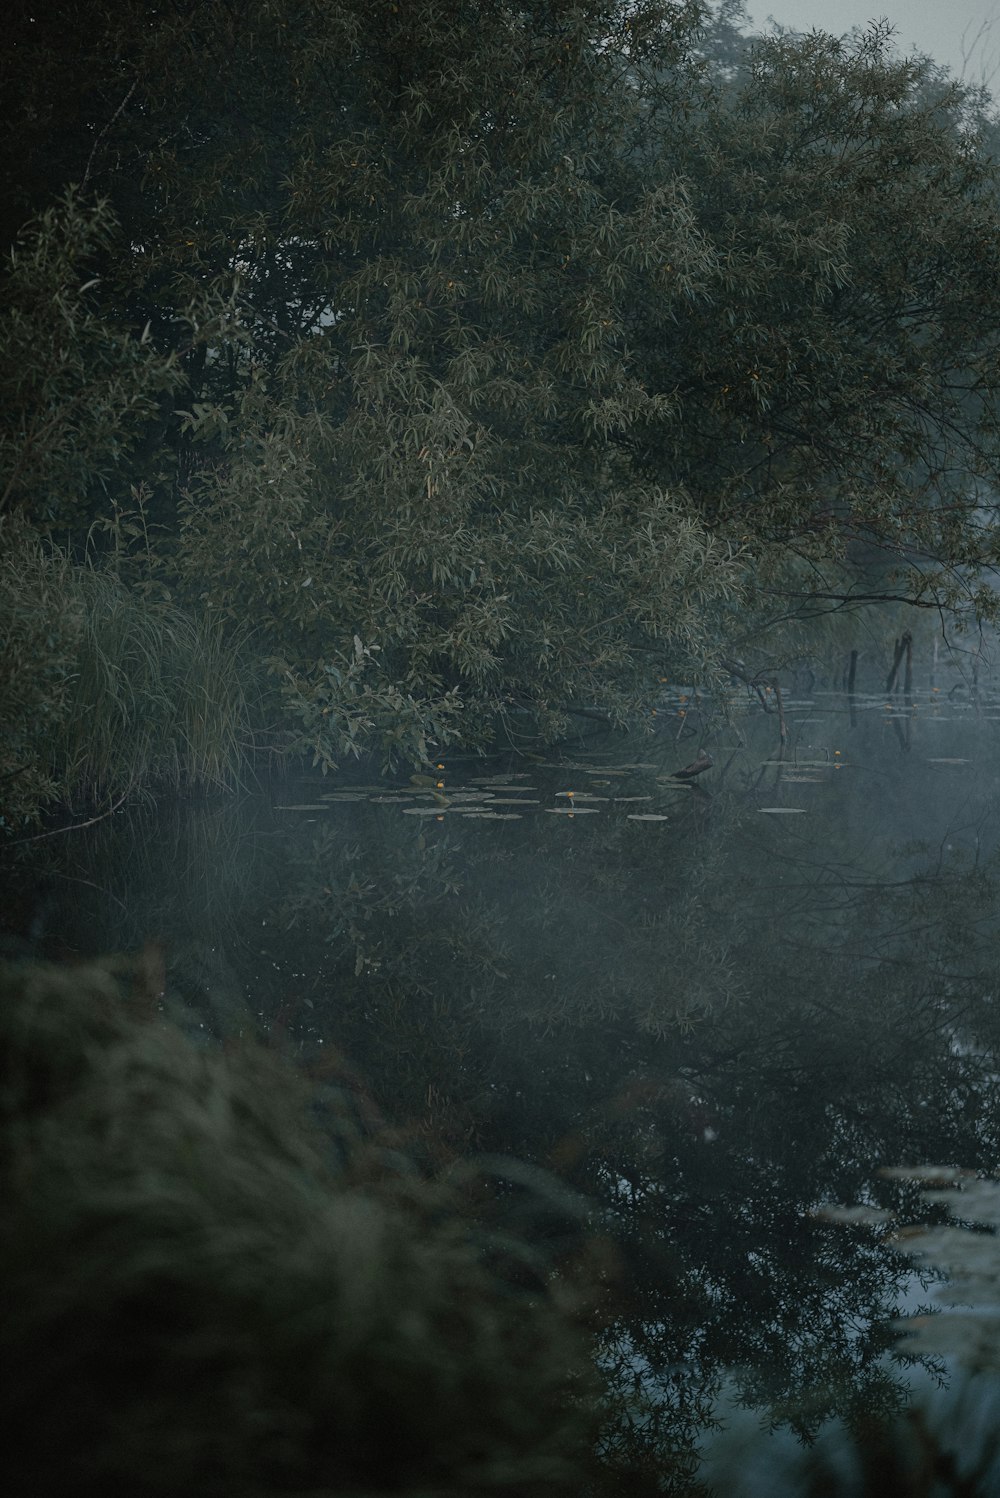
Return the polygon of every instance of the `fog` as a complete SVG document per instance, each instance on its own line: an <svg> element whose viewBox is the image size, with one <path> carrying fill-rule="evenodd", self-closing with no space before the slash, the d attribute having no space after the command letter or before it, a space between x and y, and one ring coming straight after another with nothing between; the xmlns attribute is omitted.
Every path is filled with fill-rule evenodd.
<svg viewBox="0 0 1000 1498"><path fill-rule="evenodd" d="M873 1234L817 1218L823 1204L880 1203L915 1221L927 1213L915 1190L878 1179L880 1166L932 1162L991 1170L997 1158L997 740L1000 700L985 648L974 680L967 653L934 651L925 638L915 649L909 690L884 691L893 645L860 656L852 695L844 691L845 660L761 691L734 680L724 700L668 685L649 734L625 737L594 728L546 752L441 758L433 775L362 782L352 774L273 781L235 798L152 805L34 845L30 876L6 885L3 903L7 953L68 961L153 944L165 963L167 1009L205 1046L253 1036L293 1057L317 1085L346 1087L360 1116L396 1125L412 1150L432 1161L458 1150L535 1162L578 1190L615 1248L618 1309L601 1336L613 1407L606 1443L692 1454L723 1389L794 1433L811 1434L858 1406L886 1411L905 1398L907 1371L886 1354L888 1324L929 1282ZM695 776L675 778L698 750L712 761Z"/></svg>

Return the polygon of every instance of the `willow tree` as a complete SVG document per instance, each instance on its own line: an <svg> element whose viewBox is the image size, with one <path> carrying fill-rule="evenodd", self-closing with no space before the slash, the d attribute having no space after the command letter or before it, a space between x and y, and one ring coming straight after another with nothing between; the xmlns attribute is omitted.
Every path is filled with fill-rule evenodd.
<svg viewBox="0 0 1000 1498"><path fill-rule="evenodd" d="M860 42L785 38L760 49L749 71L717 60L706 5L425 0L410 4L276 0L114 7L94 1L48 15L56 50L40 47L27 8L14 35L48 110L44 182L68 172L111 199L123 232L101 288L109 321L142 327L187 383L148 421L146 519L162 527L161 576L218 617L254 626L301 743L326 759L363 746L420 758L447 742L481 743L528 720L556 734L572 712L600 707L623 719L652 712L662 678L708 674L742 634L827 592L848 592L869 545L934 575L901 585L923 601L953 602L993 549L982 506L993 476L992 336L998 297L995 179L961 95L934 88L927 68L895 61L878 33ZM31 179L12 168L9 196L28 201ZM76 82L53 95L60 56ZM87 519L101 521L108 499L95 489Z"/></svg>
<svg viewBox="0 0 1000 1498"><path fill-rule="evenodd" d="M1000 322L997 175L983 98L951 81L927 59L899 59L884 24L849 37L780 35L753 45L744 76L722 85L680 150L695 220L713 247L718 269L708 294L692 303L679 330L645 303L629 332L649 389L675 397L668 419L638 424L623 438L643 474L683 483L711 527L746 535L758 561L759 596L744 620L746 641L772 620L900 599L931 610L991 615L996 609L990 578L997 559L998 427L996 360Z"/></svg>
<svg viewBox="0 0 1000 1498"><path fill-rule="evenodd" d="M615 6L256 4L235 12L225 5L134 10L114 29L95 5L98 60L104 35L104 126L91 128L90 181L110 187L131 252L118 263L115 297L169 343L180 307L196 329L198 297L232 306L229 327L184 355L190 391L164 440L183 485L180 524L171 537L170 566L183 587L220 615L255 622L307 740L323 755L373 742L423 756L432 742L482 742L523 708L555 732L573 708L640 711L666 669L705 670L719 609L741 589L741 565L727 536L713 536L678 486L640 479L609 435L659 406L633 374L624 326L627 308L655 283L680 316L712 262L668 159L624 205L617 186L626 119L641 107L625 66L649 48L675 68L681 94L696 78L688 49L697 7L662 7L624 17Z"/></svg>

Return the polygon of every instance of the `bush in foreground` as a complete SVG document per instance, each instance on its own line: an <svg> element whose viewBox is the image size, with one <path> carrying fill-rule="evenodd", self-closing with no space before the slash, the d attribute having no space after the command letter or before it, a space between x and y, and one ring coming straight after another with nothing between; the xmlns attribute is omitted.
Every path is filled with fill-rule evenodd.
<svg viewBox="0 0 1000 1498"><path fill-rule="evenodd" d="M145 998L127 998L108 964L74 970L30 965L0 967L0 1179L7 1205L0 1231L0 1266L10 1310L0 1337L4 1367L16 1371L4 1394L9 1492L118 1495L411 1494L578 1493L592 1437L582 1345L545 1279L498 1269L498 1241L477 1233L455 1195L383 1153L364 1150L335 1097L322 1133L310 1120L302 1085L264 1052L225 1057L198 1049Z"/></svg>

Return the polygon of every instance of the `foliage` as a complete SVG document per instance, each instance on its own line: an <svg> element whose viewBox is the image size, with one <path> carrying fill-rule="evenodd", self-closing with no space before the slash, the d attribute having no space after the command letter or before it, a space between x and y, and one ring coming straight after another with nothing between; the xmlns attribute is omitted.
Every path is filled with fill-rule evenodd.
<svg viewBox="0 0 1000 1498"><path fill-rule="evenodd" d="M770 620L901 596L933 609L973 603L989 613L993 595L976 591L977 571L994 563L997 410L995 388L996 172L973 97L942 83L931 63L893 56L884 26L850 38L786 35L755 43L747 82L729 87L679 147L690 188L690 215L713 248L715 273L671 337L648 303L637 308L632 336L650 391L674 392L669 418L637 426L628 439L643 470L682 482L716 523L742 532L763 564L762 584L744 620L746 636L766 639Z"/></svg>
<svg viewBox="0 0 1000 1498"><path fill-rule="evenodd" d="M107 520L101 484L145 483L159 532L157 568L199 608L254 634L283 697L295 745L326 765L357 751L420 761L454 742L476 747L531 724L551 739L582 709L636 722L655 708L660 678L712 680L734 648L755 672L809 649L800 620L895 597L932 609L991 611L997 452L994 327L1000 317L996 182L978 96L948 84L930 63L896 57L880 27L849 39L779 35L748 49L738 40L738 5L583 3L512 8L492 0L422 0L418 5L210 0L193 12L91 3L62 12L64 31L18 13L14 37L28 68L17 96L49 87L75 46L90 72L24 125L47 141L38 181L76 180L106 193L122 229L116 242L103 208L86 237L81 197L64 200L73 233L42 217L8 277L15 337L33 308L44 333L15 392L8 461L36 523ZM67 267L85 263L100 282L81 294ZM11 167L11 198L31 200L31 182ZM65 359L51 328L73 325Z"/></svg>
<svg viewBox="0 0 1000 1498"><path fill-rule="evenodd" d="M265 726L260 670L244 639L211 619L187 612L168 599L130 587L112 567L77 562L19 522L7 520L0 569L0 636L3 640L2 827L10 833L37 816L39 806L49 800L93 802L151 785L231 784L251 760L254 735Z"/></svg>
<svg viewBox="0 0 1000 1498"><path fill-rule="evenodd" d="M247 643L211 619L188 613L169 602L140 596L109 570L85 565L75 569L73 581L85 622L76 659L69 721L50 747L55 763L63 766L72 793L93 799L116 787L151 783L225 785L251 760L254 728L260 723L259 684Z"/></svg>
<svg viewBox="0 0 1000 1498"><path fill-rule="evenodd" d="M0 1170L6 1207L0 1232L0 1262L10 1301L0 1337L5 1363L19 1374L5 1385L6 1465L15 1492L57 1488L68 1494L273 1494L290 1492L553 1495L579 1492L589 1465L591 1379L568 1288L546 1283L553 1267L484 1201L476 1207L473 1183L498 1173L520 1188L521 1206L579 1225L579 1209L537 1172L518 1171L516 1162L457 1163L449 1179L426 1180L395 1151L363 1138L344 1092L322 1089L323 1131L307 1116L312 1097L274 1057L246 1049L227 1058L200 1051L155 1013L160 980L148 961L65 970L38 964L0 967Z"/></svg>
<svg viewBox="0 0 1000 1498"><path fill-rule="evenodd" d="M16 509L38 528L74 530L81 541L80 516L87 520L99 494L120 489L129 454L164 396L178 385L174 357L159 355L151 345L148 326L137 335L106 316L99 304L97 265L117 249L114 220L106 201L85 203L72 188L26 227L9 253L5 274L0 280L0 479L0 513Z"/></svg>
<svg viewBox="0 0 1000 1498"><path fill-rule="evenodd" d="M296 245L296 275L308 264L322 307L261 358L270 371L240 399L206 405L192 432L214 438L225 410L224 458L211 462L186 511L180 549L188 582L224 611L245 609L248 578L257 615L274 634L308 730L324 758L357 744L359 726L382 752L484 741L513 710L530 708L551 736L565 727L565 710L597 703L623 715L648 698L656 669L670 652L679 668L704 669L714 609L740 591L741 567L728 540L711 538L678 491L635 483L607 443L607 431L648 404L615 346L615 321L654 264L673 258L682 297L703 256L680 193L659 172L626 214L597 180L612 142L601 142L601 163L566 154L594 107L612 87L614 60L591 52L592 12L526 30L513 14L490 5L462 14L429 6L415 53L410 20L387 20L392 58L355 51L346 92L363 100L364 129L350 120L321 156L302 121L280 231ZM268 238L247 242L246 298L258 312L287 276L259 265ZM359 688L351 640L378 650L377 686ZM304 70L314 67L318 37L303 30L291 42ZM395 100L384 89L386 67L401 75ZM497 65L514 47L518 72ZM256 351L263 329L248 311Z"/></svg>
<svg viewBox="0 0 1000 1498"><path fill-rule="evenodd" d="M4 703L0 741L0 827L7 833L35 816L39 806L65 790L49 751L55 734L62 731L69 715L76 654L84 625L79 599L69 596L68 581L72 568L66 557L46 546L34 531L9 517L0 519L0 702Z"/></svg>
<svg viewBox="0 0 1000 1498"><path fill-rule="evenodd" d="M893 1240L900 1251L947 1274L947 1282L937 1290L936 1298L946 1303L938 1314L907 1317L896 1323L907 1351L935 1355L952 1355L972 1372L1000 1373L1000 1349L996 1311L1000 1296L1000 1258L995 1232L1000 1223L1000 1185L994 1180L977 1179L974 1172L951 1167L927 1165L919 1167L888 1167L879 1172L884 1178L918 1183L923 1204L943 1208L950 1218L966 1226L945 1225L903 1228ZM970 1231L971 1224L991 1231Z"/></svg>

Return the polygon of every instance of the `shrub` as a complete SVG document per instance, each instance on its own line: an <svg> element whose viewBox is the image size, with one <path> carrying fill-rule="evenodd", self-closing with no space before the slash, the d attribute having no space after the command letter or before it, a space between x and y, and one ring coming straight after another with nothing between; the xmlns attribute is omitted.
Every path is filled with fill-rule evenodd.
<svg viewBox="0 0 1000 1498"><path fill-rule="evenodd" d="M303 1085L265 1052L225 1056L196 1047L177 1028L130 1006L110 966L67 970L42 965L0 966L0 1179L6 1204L0 1231L0 1265L10 1310L0 1334L3 1363L18 1374L4 1384L9 1492L118 1495L411 1494L551 1494L577 1492L592 1436L580 1342L542 1275L504 1274L496 1265L505 1255L496 1234L479 1238L455 1191L424 1179L397 1156L363 1147L341 1098L327 1088L324 1133L309 1121Z"/></svg>
<svg viewBox="0 0 1000 1498"><path fill-rule="evenodd" d="M0 538L6 541L0 563L0 698L4 703L0 755L0 825L8 832L35 818L46 803L119 797L145 785L221 785L232 781L249 763L262 714L261 669L251 657L244 637L151 592L133 589L113 570L75 561L20 522L7 520Z"/></svg>

